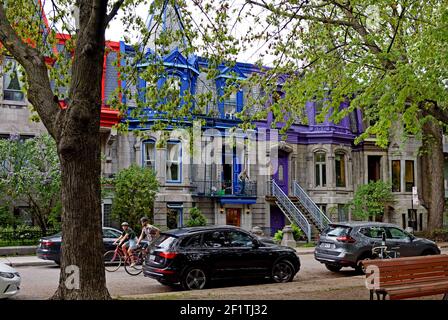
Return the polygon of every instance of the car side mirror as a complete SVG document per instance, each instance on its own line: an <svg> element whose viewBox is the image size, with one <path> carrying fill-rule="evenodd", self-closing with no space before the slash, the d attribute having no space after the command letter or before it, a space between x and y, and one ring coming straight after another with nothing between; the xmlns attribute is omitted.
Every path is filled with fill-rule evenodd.
<svg viewBox="0 0 448 320"><path fill-rule="evenodd" d="M260 247L260 243L255 239L253 239L252 242L252 246L255 250L256 249Z"/></svg>

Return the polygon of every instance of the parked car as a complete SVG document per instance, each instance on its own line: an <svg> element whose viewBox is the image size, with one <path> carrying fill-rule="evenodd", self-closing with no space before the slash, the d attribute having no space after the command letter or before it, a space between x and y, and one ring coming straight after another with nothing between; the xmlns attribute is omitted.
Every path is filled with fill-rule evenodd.
<svg viewBox="0 0 448 320"><path fill-rule="evenodd" d="M44 237L39 240L39 244L37 250L37 257L44 260L53 260L56 264L60 265L61 234L59 233L51 236ZM116 229L107 227L103 227L103 234L104 252L109 250L113 250L117 247L113 243L121 234L122 232Z"/></svg>
<svg viewBox="0 0 448 320"><path fill-rule="evenodd" d="M389 250L393 250L398 251L400 257L440 254L440 250L435 242L425 239L416 237L393 224L373 222L358 222L354 223L339 223L329 224L326 229L322 232L315 250L315 259L324 264L329 271L338 272L343 267L352 267L362 272L361 266L357 263L363 259L372 258L372 248L381 245L383 233L386 235L386 244Z"/></svg>
<svg viewBox="0 0 448 320"><path fill-rule="evenodd" d="M197 289L203 289L213 280L221 279L262 278L270 277L275 282L285 282L292 281L295 275L300 270L300 261L295 249L276 245L272 243L263 242L254 235L240 228L229 226L210 226L208 227L196 227L170 230L163 233L151 246L143 268L144 276L158 280L161 284L171 285L179 282L185 290Z"/></svg>
<svg viewBox="0 0 448 320"><path fill-rule="evenodd" d="M18 293L20 289L21 279L20 274L13 268L3 263L0 263L0 299L12 297Z"/></svg>

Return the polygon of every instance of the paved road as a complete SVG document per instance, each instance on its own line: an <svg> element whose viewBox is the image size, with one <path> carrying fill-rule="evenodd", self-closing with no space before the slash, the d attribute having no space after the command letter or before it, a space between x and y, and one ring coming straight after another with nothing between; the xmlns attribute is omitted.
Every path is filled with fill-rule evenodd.
<svg viewBox="0 0 448 320"><path fill-rule="evenodd" d="M17 271L22 275L22 286L20 294L13 299L47 299L53 294L57 287L60 269L56 265L52 266L42 266L16 267ZM179 290L180 289L167 287L160 284L156 281L145 277L141 275L133 277L129 275L122 269L112 273L107 273L107 282L108 288L112 296L136 295L154 293L170 292ZM302 268L296 277L296 281L319 279L339 278L343 281L355 275L352 269L348 268L337 274L327 271L325 267L313 259L315 258L309 254L301 256ZM225 286L222 284L217 284L217 286ZM246 285L253 285L250 282Z"/></svg>

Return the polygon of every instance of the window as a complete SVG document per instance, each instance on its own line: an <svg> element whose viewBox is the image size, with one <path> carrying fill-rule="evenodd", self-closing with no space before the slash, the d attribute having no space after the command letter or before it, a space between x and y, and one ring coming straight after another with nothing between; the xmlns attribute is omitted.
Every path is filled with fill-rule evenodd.
<svg viewBox="0 0 448 320"><path fill-rule="evenodd" d="M283 182L284 180L284 166L283 164L279 164L278 173L278 178L279 182Z"/></svg>
<svg viewBox="0 0 448 320"><path fill-rule="evenodd" d="M186 248L200 248L201 246L202 234L201 234L185 238L180 245L181 247Z"/></svg>
<svg viewBox="0 0 448 320"><path fill-rule="evenodd" d="M173 102L180 97L182 93L181 90L181 82L180 78L173 76L175 77L170 77L166 80L167 96L167 101L169 102Z"/></svg>
<svg viewBox="0 0 448 320"><path fill-rule="evenodd" d="M18 68L18 63L14 60L10 59L6 59L4 66L5 70L3 77L3 100L22 101L24 100L24 94L21 90L22 88L22 84L20 80L20 76Z"/></svg>
<svg viewBox="0 0 448 320"><path fill-rule="evenodd" d="M103 226L109 227L112 226L113 222L112 216L111 211L112 213L112 204L103 204Z"/></svg>
<svg viewBox="0 0 448 320"><path fill-rule="evenodd" d="M237 92L233 91L232 91L227 99L224 100L224 113L226 118L229 117L231 117L236 113L237 109Z"/></svg>
<svg viewBox="0 0 448 320"><path fill-rule="evenodd" d="M405 163L405 191L408 192L412 192L412 188L414 187L414 161L412 160L406 160Z"/></svg>
<svg viewBox="0 0 448 320"><path fill-rule="evenodd" d="M318 101L314 103L315 111L315 116L317 116L321 114L323 110L324 106L324 105L323 101Z"/></svg>
<svg viewBox="0 0 448 320"><path fill-rule="evenodd" d="M253 243L253 239L248 235L244 233L236 231L232 231L228 232L228 234L229 239L230 243L230 247L252 247Z"/></svg>
<svg viewBox="0 0 448 320"><path fill-rule="evenodd" d="M325 187L326 185L326 154L323 152L319 152L315 153L315 185L318 186Z"/></svg>
<svg viewBox="0 0 448 320"><path fill-rule="evenodd" d="M346 185L345 170L345 157L344 153L338 152L335 156L335 165L336 183L336 187L345 187Z"/></svg>
<svg viewBox="0 0 448 320"><path fill-rule="evenodd" d="M403 231L397 228L388 228L390 235L387 237L390 239L406 239L408 237L406 233Z"/></svg>
<svg viewBox="0 0 448 320"><path fill-rule="evenodd" d="M392 163L392 191L395 192L400 192L401 190L401 167L400 160L393 160Z"/></svg>
<svg viewBox="0 0 448 320"><path fill-rule="evenodd" d="M119 237L122 234L118 232L111 229L103 229L103 238L115 238L115 239Z"/></svg>
<svg viewBox="0 0 448 320"><path fill-rule="evenodd" d="M144 154L143 165L147 167L149 167L153 170L155 170L155 161L156 153L155 142L152 140L148 141L143 142L143 150Z"/></svg>
<svg viewBox="0 0 448 320"><path fill-rule="evenodd" d="M220 231L215 231L213 232L209 232L204 234L204 237L203 241L204 247L209 248L219 248L228 246L228 242L225 237L224 233Z"/></svg>
<svg viewBox="0 0 448 320"><path fill-rule="evenodd" d="M166 171L166 178L167 182L181 182L181 146L180 142L167 142L167 148Z"/></svg>
<svg viewBox="0 0 448 320"><path fill-rule="evenodd" d="M348 209L347 205L342 204L338 204L338 220L339 222L348 221Z"/></svg>
<svg viewBox="0 0 448 320"><path fill-rule="evenodd" d="M370 238L381 239L383 234L384 232L385 234L385 229L380 227L366 227L360 229L359 232L360 233L365 236Z"/></svg>

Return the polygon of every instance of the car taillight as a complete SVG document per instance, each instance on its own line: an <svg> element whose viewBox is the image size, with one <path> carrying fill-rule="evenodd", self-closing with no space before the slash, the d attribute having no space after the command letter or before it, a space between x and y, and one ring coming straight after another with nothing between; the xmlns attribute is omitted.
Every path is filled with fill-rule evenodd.
<svg viewBox="0 0 448 320"><path fill-rule="evenodd" d="M346 235L344 236L340 236L336 238L337 241L345 243L355 243L356 241L355 239L350 236Z"/></svg>
<svg viewBox="0 0 448 320"><path fill-rule="evenodd" d="M164 258L167 259L174 259L177 255L177 253L173 252L161 252L160 251L159 256Z"/></svg>
<svg viewBox="0 0 448 320"><path fill-rule="evenodd" d="M44 240L43 242L42 240L42 245L47 246L45 247L49 247L53 245L54 243L54 242L46 240Z"/></svg>

